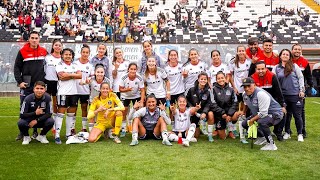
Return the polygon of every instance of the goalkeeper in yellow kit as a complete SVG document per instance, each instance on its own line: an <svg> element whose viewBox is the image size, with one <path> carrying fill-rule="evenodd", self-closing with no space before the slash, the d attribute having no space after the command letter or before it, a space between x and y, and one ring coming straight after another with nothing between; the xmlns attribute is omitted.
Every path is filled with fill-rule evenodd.
<svg viewBox="0 0 320 180"><path fill-rule="evenodd" d="M96 142L100 137L103 132L107 129L114 128L114 135L115 133L114 141L117 143L121 143L118 135L119 135L122 123L123 117L122 111L126 108L124 106L115 93L112 92L110 88L108 83L102 83L100 87L100 92L99 96L95 97L91 103L87 118L92 120L96 115L96 122L93 127L93 122L89 123L89 128L90 132L89 137L89 142Z"/></svg>

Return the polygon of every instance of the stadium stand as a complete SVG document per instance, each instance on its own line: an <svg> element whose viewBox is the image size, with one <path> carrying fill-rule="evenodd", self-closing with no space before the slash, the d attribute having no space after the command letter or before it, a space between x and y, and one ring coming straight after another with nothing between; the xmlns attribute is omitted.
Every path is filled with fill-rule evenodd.
<svg viewBox="0 0 320 180"><path fill-rule="evenodd" d="M242 0L234 1L233 7L229 7L232 0L226 2L219 0L190 0L185 4L180 4L180 7L174 8L177 1L173 0L167 1L163 1L141 0L139 11L135 10L135 16L131 15L129 10L128 18L133 17L130 19L131 24L128 28L134 42L140 42L151 34L145 33L148 25L154 28L152 22L158 23L158 33L154 33L151 37L153 42L158 43L165 42L183 44L195 43L232 44L246 43L248 37L258 37L262 40L266 37L272 37L277 44L288 44L292 43L313 44L320 43L320 21L319 14L307 6L299 0L291 0L289 4L284 1L258 0ZM75 28L83 33L66 36L62 35L56 35L56 31L53 19L44 24L40 27L36 27L32 22L32 28L42 33L41 42L50 42L55 38L59 38L64 40L64 42L86 42L91 40L90 36L94 31L95 41L124 42L125 38L121 37L122 30L121 26L126 25L125 19L122 19L124 13L123 8L124 0L121 0L116 3L121 5L119 11L120 11L121 27L109 27L111 32L108 39L106 35L109 28L100 23L101 15L97 13L96 23L92 25L92 18L87 19L81 23L81 27ZM7 29L1 29L0 37L0 41L21 41L23 34L17 29L10 29L7 25ZM186 10L193 11L189 26L184 31L183 23L177 23L175 10L179 8L181 21L189 16ZM59 19L62 28L70 18L67 10L61 11L59 5L61 0L55 1L59 8ZM52 10L51 5L54 0L45 0L41 7L43 8L43 15L46 17L52 17ZM36 0L33 0L33 16L36 17ZM0 12L6 12L8 11L1 7ZM294 14L284 13L281 12L287 10ZM166 32L167 37L163 37L163 32ZM107 7L107 1L102 1L106 3L103 8ZM116 11L109 7L108 11ZM196 19L196 13L201 14ZM163 40L168 37L168 41ZM134 17L138 17L136 21ZM110 36L114 36L113 40ZM99 1L96 0L97 5Z"/></svg>

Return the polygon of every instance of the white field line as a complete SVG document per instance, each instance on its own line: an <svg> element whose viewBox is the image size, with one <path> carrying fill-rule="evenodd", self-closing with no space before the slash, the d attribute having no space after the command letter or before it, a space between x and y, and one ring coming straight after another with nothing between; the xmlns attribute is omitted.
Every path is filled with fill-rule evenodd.
<svg viewBox="0 0 320 180"><path fill-rule="evenodd" d="M312 102L316 104L320 104L320 102L312 101Z"/></svg>

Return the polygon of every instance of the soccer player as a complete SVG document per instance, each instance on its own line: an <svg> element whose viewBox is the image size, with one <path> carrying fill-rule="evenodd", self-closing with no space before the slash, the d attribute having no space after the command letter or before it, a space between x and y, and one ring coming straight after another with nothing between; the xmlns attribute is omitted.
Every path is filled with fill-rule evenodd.
<svg viewBox="0 0 320 180"><path fill-rule="evenodd" d="M258 139L254 144L262 145L266 142L268 143L259 150L278 150L273 140L269 127L276 125L282 120L283 116L282 108L279 104L269 93L264 90L260 88L256 87L254 80L249 77L242 80L242 85L245 91L243 97L245 104L244 111L240 114L245 114L246 110L250 108L252 115L242 122L242 126L246 129L251 126L256 122L258 123L258 132L260 132L263 137Z"/></svg>
<svg viewBox="0 0 320 180"><path fill-rule="evenodd" d="M206 73L202 72L198 75L198 78L194 85L194 87L191 87L187 92L186 99L187 97L188 103L188 107L196 107L199 103L202 107L197 111L200 115L199 117L195 115L191 117L191 123L195 123L196 125L195 138L198 138L200 134L199 121L202 120L207 119L208 121L208 138L209 142L213 142L214 141L212 136L213 134L214 115L212 111L210 110L212 105L212 99L210 98L213 98L212 93L210 90L208 80L208 76Z"/></svg>
<svg viewBox="0 0 320 180"><path fill-rule="evenodd" d="M229 68L226 64L222 63L220 53L220 51L216 50L212 50L214 51L211 51L212 64L211 65L209 68L208 72L209 78L209 84L211 88L216 81L216 74L220 71L222 71L226 76L226 81L228 84L231 75L230 72Z"/></svg>
<svg viewBox="0 0 320 180"><path fill-rule="evenodd" d="M90 131L89 138L89 142L95 142L99 139L103 132L107 130L108 129L115 128L114 133L115 134L114 138L114 142L118 144L121 143L119 136L120 131L123 118L122 111L125 109L122 103L115 93L112 92L108 83L105 82L101 84L100 88L100 92L99 96L95 97L92 102L90 106L89 112L87 118L90 119L94 118L96 115L96 123L92 130Z"/></svg>
<svg viewBox="0 0 320 180"><path fill-rule="evenodd" d="M23 140L22 144L27 146L31 140L28 132L29 128L43 128L39 135L35 138L42 143L50 143L46 138L47 132L53 127L54 121L51 117L52 113L52 108L51 99L50 95L46 94L46 87L45 83L41 81L36 81L33 87L34 93L27 96L24 100L21 107L20 115L20 119L18 123L18 126L23 135Z"/></svg>
<svg viewBox="0 0 320 180"><path fill-rule="evenodd" d="M90 49L88 45L84 44L82 47L80 52L81 54L80 58L78 59L74 62L77 67L77 69L81 71L82 75L82 78L77 80L76 87L77 88L78 100L80 101L82 114L82 132L87 132L87 112L90 94L90 89L89 85L85 84L85 81L93 75L93 71L94 71L93 67L89 61L90 51ZM74 123L71 132L72 130L72 135L76 135L75 129L75 125L76 121L74 119Z"/></svg>
<svg viewBox="0 0 320 180"><path fill-rule="evenodd" d="M57 89L58 77L56 71L56 67L61 61L61 55L62 47L62 43L60 39L54 39L52 43L51 52L45 58L45 65L44 69L45 73L45 82L47 85L47 93L51 95L52 97L52 103L53 111L52 118L55 120L57 112L58 107L57 106L57 97L56 99Z"/></svg>
<svg viewBox="0 0 320 180"><path fill-rule="evenodd" d="M81 72L73 61L74 53L72 49L66 48L62 50L62 62L59 63L56 68L59 80L58 83L57 100L58 108L58 112L57 116L55 120L55 129L56 131L55 136L55 140L56 144L61 144L60 133L62 125L62 122L65 112L67 112L66 123L66 135L68 138L71 134L71 130L75 121L75 115L77 107L77 103L78 99L77 94L77 79L82 79L82 74Z"/></svg>
<svg viewBox="0 0 320 180"><path fill-rule="evenodd" d="M110 61L108 57L107 56L107 46L105 44L101 43L100 42L97 46L97 55L91 58L90 62L94 68L97 64L102 64L104 67L105 71L105 75L108 79L112 78L109 76L111 76L109 72L110 70Z"/></svg>
<svg viewBox="0 0 320 180"><path fill-rule="evenodd" d="M305 82L305 86L307 86L311 88L312 94L317 94L317 91L314 89L313 84L313 80L310 66L308 60L303 57L302 54L302 48L300 44L294 44L292 47L293 63L297 64L300 68L303 74ZM305 98L303 101L302 117L303 125L302 132L305 139L307 136L306 128L305 109ZM292 114L288 114L288 116L292 116Z"/></svg>
<svg viewBox="0 0 320 180"><path fill-rule="evenodd" d="M226 75L221 71L219 71L216 75L216 80L217 82L213 84L212 90L214 99L216 104L213 109L214 113L214 117L215 123L214 121L217 131L217 135L219 135L220 139L225 139L226 137L226 132L225 130L228 126L228 132L229 130L228 136L232 138L233 139L235 139L234 131L237 129L233 126L237 121L240 114L236 111L238 111L238 104L234 90L230 87L226 80ZM244 142L244 139L240 139L241 142Z"/></svg>
<svg viewBox="0 0 320 180"><path fill-rule="evenodd" d="M147 96L146 101L146 107L144 107L135 112L133 118L134 116L133 122L132 129L132 142L129 144L132 146L138 145L138 138L142 140L149 139L153 139L160 140L162 136L162 144L170 146L173 145L169 142L168 137L167 124L171 123L170 119L167 115L165 111L165 107L160 101L160 104L158 108L157 105L157 101L156 97L152 94L151 94Z"/></svg>
<svg viewBox="0 0 320 180"><path fill-rule="evenodd" d="M197 103L196 107L191 107L187 108L187 100L185 96L181 95L182 96L179 96L177 100L178 108L176 108L174 104L170 106L170 109L173 115L173 124L172 131L169 135L169 137L168 137L170 141L178 141L178 134L182 132L182 138L185 138L184 142L183 140L183 145L187 147L189 146L189 142L196 142L197 140L193 137L195 132L196 126L196 124L192 123L192 125L190 119L193 114L194 116L196 112L200 109L201 109L201 105Z"/></svg>
<svg viewBox="0 0 320 180"><path fill-rule="evenodd" d="M170 99L170 83L167 77L167 75L163 69L156 66L156 59L153 57L149 57L147 61L147 66L144 79L147 91L147 95L154 94L156 97L158 106L160 102L165 105L166 99Z"/></svg>
<svg viewBox="0 0 320 180"><path fill-rule="evenodd" d="M122 124L121 137L125 135L126 129L125 129L127 124L126 121L126 115L127 115L130 103L135 104L135 102L140 102L141 105L143 105L145 100L145 94L144 81L142 77L137 73L137 69L138 67L136 63L130 63L128 67L128 73L123 76L120 80L119 87L119 89L121 93L121 99L123 103L125 108L124 115L124 121ZM132 124L128 121L128 125Z"/></svg>
<svg viewBox="0 0 320 180"><path fill-rule="evenodd" d="M163 68L163 63L162 65L161 60L159 56L153 51L152 47L152 43L150 41L146 41L142 43L143 48L142 57L138 65L141 66L138 68L140 68L139 72L141 75L145 73L147 66L147 62L148 58L153 57L155 58L156 62L156 66L162 68Z"/></svg>
<svg viewBox="0 0 320 180"><path fill-rule="evenodd" d="M39 32L33 30L30 34L28 42L20 49L15 60L14 69L14 77L17 82L20 89L20 106L26 96L33 93L33 86L36 81L44 81L45 72L44 71L44 63L45 63L44 59L47 54L47 50L39 45L40 37ZM21 131L15 140L21 140L23 137ZM38 134L35 128L34 133L32 137L35 138Z"/></svg>
<svg viewBox="0 0 320 180"><path fill-rule="evenodd" d="M291 51L287 49L283 49L279 54L280 62L277 66L273 68L272 72L275 73L279 80L282 90L285 102L287 106L286 108L288 115L286 118L285 127L285 133L282 138L286 140L291 138L291 128L290 130L291 116L289 120L289 114L293 114L295 121L298 137L299 143L304 141L302 130L303 126L302 117L303 101L305 94L304 78L301 70L298 65L293 63Z"/></svg>

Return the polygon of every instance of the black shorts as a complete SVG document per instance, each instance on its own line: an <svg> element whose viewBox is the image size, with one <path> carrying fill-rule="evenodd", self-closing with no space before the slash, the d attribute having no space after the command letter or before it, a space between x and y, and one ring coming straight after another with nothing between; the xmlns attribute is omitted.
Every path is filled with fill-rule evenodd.
<svg viewBox="0 0 320 180"><path fill-rule="evenodd" d="M171 95L170 104L174 104L173 103L177 104L178 98L180 96L185 94L183 93L179 93L181 94Z"/></svg>
<svg viewBox="0 0 320 180"><path fill-rule="evenodd" d="M77 102L79 100L81 104L88 104L89 103L89 99L90 95L77 95Z"/></svg>
<svg viewBox="0 0 320 180"><path fill-rule="evenodd" d="M225 119L224 119L220 116L214 116L215 120L215 123L214 121L216 128L216 130L222 130L226 129L226 124L227 124Z"/></svg>
<svg viewBox="0 0 320 180"><path fill-rule="evenodd" d="M194 115L190 117L191 123L195 123L196 124L196 128L199 128L200 127L199 120L200 122L200 118L199 118L195 115Z"/></svg>
<svg viewBox="0 0 320 180"><path fill-rule="evenodd" d="M239 102L243 102L243 98L242 93L238 93L240 94L235 96L237 96L237 101Z"/></svg>
<svg viewBox="0 0 320 180"><path fill-rule="evenodd" d="M52 96L56 96L57 94L57 81L53 81L45 80L45 82L47 86L47 90L46 92Z"/></svg>
<svg viewBox="0 0 320 180"><path fill-rule="evenodd" d="M161 139L161 136L156 136L153 132L153 130L146 130L146 134L142 136L139 137L140 140L146 140L150 139L159 140Z"/></svg>
<svg viewBox="0 0 320 180"><path fill-rule="evenodd" d="M127 107L130 105L131 101L133 106L136 101L140 101L141 99L142 98L137 98L135 99L122 99L123 104L126 108Z"/></svg>
<svg viewBox="0 0 320 180"><path fill-rule="evenodd" d="M181 132L182 136L182 138L186 138L186 131L182 131L184 132ZM179 132L175 131L173 131L178 137Z"/></svg>
<svg viewBox="0 0 320 180"><path fill-rule="evenodd" d="M63 107L77 107L78 105L78 96L76 95L58 95L57 98L57 104L60 108L60 106Z"/></svg>
<svg viewBox="0 0 320 180"><path fill-rule="evenodd" d="M120 100L121 94L120 92L114 92L118 97Z"/></svg>

